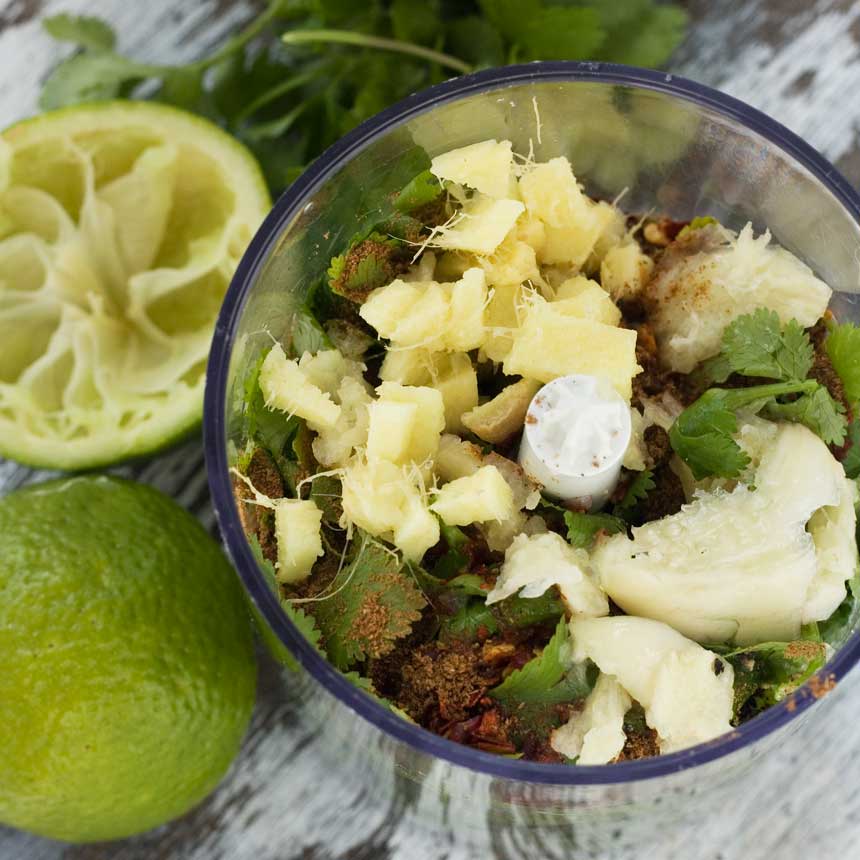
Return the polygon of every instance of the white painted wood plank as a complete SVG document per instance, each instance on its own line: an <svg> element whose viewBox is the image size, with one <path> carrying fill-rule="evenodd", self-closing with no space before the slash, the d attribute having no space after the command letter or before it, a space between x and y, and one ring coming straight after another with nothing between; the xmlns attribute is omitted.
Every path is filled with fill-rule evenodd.
<svg viewBox="0 0 860 860"><path fill-rule="evenodd" d="M321 771L319 740L299 726L295 712L268 663L263 674L267 681L244 751L222 786L206 803L178 822L141 837L107 847L67 847L0 829L1 860L147 860L158 857L197 860L272 860L340 857L404 860L472 860L478 856L466 843L453 844L447 835L422 833L407 815L398 823L386 821L392 810L362 803L359 791L339 774ZM696 2L697 24L675 70L719 87L764 109L807 138L834 160L848 158L859 149L860 104L851 104L860 83L860 3L793 0ZM860 679L854 677L820 705L816 717L740 782L736 794L705 819L667 830L649 844L628 845L622 832L612 856L625 860L760 860L776 855L786 860L805 860L811 851L824 858L853 857L860 832L860 735L855 726L860 703ZM183 62L219 40L251 12L248 3L207 0L89 0L0 0L0 24L21 19L0 31L0 126L34 112L40 79L64 51L44 36L35 20L27 20L27 10L88 12L108 17L120 33L120 47L145 61ZM194 441L131 472L173 494L212 526L198 441ZM0 462L0 491L39 477L15 465ZM497 855L514 857L500 845Z"/></svg>

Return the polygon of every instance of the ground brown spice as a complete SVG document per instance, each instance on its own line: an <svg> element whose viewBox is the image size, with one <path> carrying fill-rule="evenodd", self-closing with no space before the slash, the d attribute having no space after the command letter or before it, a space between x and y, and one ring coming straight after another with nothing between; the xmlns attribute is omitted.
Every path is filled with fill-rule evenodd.
<svg viewBox="0 0 860 860"><path fill-rule="evenodd" d="M398 703L415 721L424 722L430 710L437 711L444 721L451 722L465 720L468 715L467 704L486 684L479 667L481 647L476 644L456 642L449 643L429 642L419 647L402 669L402 686Z"/></svg>
<svg viewBox="0 0 860 860"><path fill-rule="evenodd" d="M824 655L825 648L822 643L805 640L798 640L789 643L785 648L784 654L787 659L808 661Z"/></svg>
<svg viewBox="0 0 860 860"><path fill-rule="evenodd" d="M668 465L664 464L656 468L653 473L654 487L640 504L639 510L642 518L642 522L648 522L677 513L686 502L684 490L680 480Z"/></svg>
<svg viewBox="0 0 860 860"><path fill-rule="evenodd" d="M659 754L659 739L656 731L648 727L628 732L624 747L615 760L616 762L629 761L655 756Z"/></svg>
<svg viewBox="0 0 860 860"><path fill-rule="evenodd" d="M825 676L816 675L809 679L807 686L814 698L818 700L833 690L837 684L836 677L832 673Z"/></svg>
<svg viewBox="0 0 860 860"><path fill-rule="evenodd" d="M644 440L647 452L655 468L663 465L669 460L672 455L672 450L668 432L662 427L658 425L649 425L644 432Z"/></svg>

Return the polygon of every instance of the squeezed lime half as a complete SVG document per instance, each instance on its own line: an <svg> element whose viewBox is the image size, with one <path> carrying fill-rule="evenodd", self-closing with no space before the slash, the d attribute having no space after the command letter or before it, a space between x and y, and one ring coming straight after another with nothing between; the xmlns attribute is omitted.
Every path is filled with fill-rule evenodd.
<svg viewBox="0 0 860 860"><path fill-rule="evenodd" d="M216 316L239 259L271 204L259 166L247 149L211 123L180 110L152 103L116 101L65 108L17 124L0 134L0 454L33 466L71 470L92 468L152 453L185 434L200 422L206 359Z"/></svg>

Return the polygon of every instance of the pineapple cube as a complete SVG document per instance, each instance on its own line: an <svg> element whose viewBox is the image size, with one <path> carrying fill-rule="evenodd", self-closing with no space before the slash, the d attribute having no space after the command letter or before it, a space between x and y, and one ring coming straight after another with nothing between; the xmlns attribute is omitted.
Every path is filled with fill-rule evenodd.
<svg viewBox="0 0 860 860"><path fill-rule="evenodd" d="M545 241L539 257L540 263L555 264L569 263L578 267L583 266L593 251L602 234L606 231L613 217L611 210L588 201L585 211L577 214L574 220L569 224L558 226L547 225Z"/></svg>
<svg viewBox="0 0 860 860"><path fill-rule="evenodd" d="M469 355L462 353L440 354L434 364L432 387L439 391L443 400L445 420L445 429L449 432L462 432L464 428L461 416L478 405L477 375Z"/></svg>
<svg viewBox="0 0 860 860"><path fill-rule="evenodd" d="M474 522L484 522L490 520L502 521L514 515L513 491L495 466L483 466L472 475L456 479L443 486L438 492L435 500L429 507L448 525L467 525Z"/></svg>
<svg viewBox="0 0 860 860"><path fill-rule="evenodd" d="M602 287L615 299L631 297L639 293L652 273L654 266L653 260L641 251L636 241L616 246L608 251L600 266Z"/></svg>
<svg viewBox="0 0 860 860"><path fill-rule="evenodd" d="M368 432L369 417L368 408L372 402L367 385L363 380L348 375L342 379L337 394L341 409L340 415L333 428L320 430L312 443L313 453L317 460L326 467L341 466L347 462L355 449L366 444Z"/></svg>
<svg viewBox="0 0 860 860"><path fill-rule="evenodd" d="M367 455L369 459L385 459L395 463L404 463L409 460L417 416L418 408L416 404L389 401L381 399L372 403L370 407L368 436L367 441Z"/></svg>
<svg viewBox="0 0 860 860"><path fill-rule="evenodd" d="M577 276L563 282L556 292L554 305L557 310L568 315L589 319L609 325L617 326L621 319L621 312L603 288L597 283L583 276Z"/></svg>
<svg viewBox="0 0 860 860"><path fill-rule="evenodd" d="M455 435L446 433L441 436L434 466L437 476L446 482L474 474L482 465L482 453L479 447L473 443L464 440Z"/></svg>
<svg viewBox="0 0 860 860"><path fill-rule="evenodd" d="M362 460L358 459L347 465L342 477L342 504L345 524L353 523L374 536L381 536L391 533L401 519L404 498L411 490L412 486L401 468L387 460Z"/></svg>
<svg viewBox="0 0 860 860"><path fill-rule="evenodd" d="M616 219L614 207L592 203L584 194L577 183L568 159L560 157L541 164L536 164L519 179L519 190L529 213L540 218L546 226L544 242L538 254L539 261L546 264L571 263L577 266L583 265L601 238Z"/></svg>
<svg viewBox="0 0 860 860"><path fill-rule="evenodd" d="M622 397L629 401L632 393L631 379L642 369L637 365L635 352L636 332L561 314L555 307L555 303L548 303L538 297L534 297L521 328L514 332L512 349L504 362L504 372L509 375L519 375L545 383L560 376L579 373L606 377Z"/></svg>
<svg viewBox="0 0 860 860"><path fill-rule="evenodd" d="M453 283L441 284L434 282L405 282L399 279L372 292L359 311L360 315L375 328L381 337L387 338L400 347L419 347L429 350L441 350L466 351L480 346L485 336L484 323L487 289L483 270L476 266L467 270L459 280Z"/></svg>
<svg viewBox="0 0 860 860"><path fill-rule="evenodd" d="M380 370L380 378L384 381L390 381L410 386L429 386L438 390L442 396L444 408L446 429L452 432L460 432L464 429L460 417L478 404L477 376L470 357L463 353L432 353L425 348L388 350Z"/></svg>
<svg viewBox="0 0 860 860"><path fill-rule="evenodd" d="M448 250L462 250L482 254L492 254L512 229L525 208L520 201L508 199L497 200L490 197L477 194L462 207L459 220L450 226L439 229L433 241L435 246Z"/></svg>
<svg viewBox="0 0 860 860"><path fill-rule="evenodd" d="M422 386L403 386L395 382L383 382L376 390L381 401L415 405L416 409L415 419L406 455L407 459L419 464L434 458L438 448L439 438L445 426L444 406L441 393L433 388Z"/></svg>
<svg viewBox="0 0 860 860"><path fill-rule="evenodd" d="M299 360L298 365L311 383L331 396L335 396L344 377L361 378L363 372L366 368L363 363L346 359L338 349L321 350L315 354L305 352Z"/></svg>
<svg viewBox="0 0 860 860"><path fill-rule="evenodd" d="M401 511L401 518L393 530L392 541L403 553L408 560L419 562L425 553L440 540L440 528L438 519L429 511L421 496L413 487L410 492L406 493Z"/></svg>
<svg viewBox="0 0 860 860"><path fill-rule="evenodd" d="M487 301L487 288L483 270L479 268L468 269L459 281L444 287L449 297L449 310L447 323L439 334L446 348L455 351L465 352L478 347L482 344L485 334L485 309Z"/></svg>
<svg viewBox="0 0 860 860"><path fill-rule="evenodd" d="M495 285L486 310L486 334L481 353L491 361L498 362L504 361L513 346L513 331L519 327L518 307L524 303L524 288L519 285Z"/></svg>
<svg viewBox="0 0 860 860"><path fill-rule="evenodd" d="M523 379L504 388L497 396L462 416L462 423L477 436L493 444L501 444L522 431L526 414L532 399L540 387L540 383L527 379Z"/></svg>
<svg viewBox="0 0 860 860"><path fill-rule="evenodd" d="M478 143L458 148L442 154L432 159L430 171L441 180L445 180L472 188L493 198L507 198L516 194L516 187L513 174L513 163L512 146L510 141L486 140Z"/></svg>
<svg viewBox="0 0 860 860"><path fill-rule="evenodd" d="M449 299L442 286L434 282L424 284L410 283L397 279L390 284L372 291L359 310L360 316L374 328L380 336L403 346L428 346L440 344L447 323L449 311Z"/></svg>
<svg viewBox="0 0 860 860"><path fill-rule="evenodd" d="M543 284L543 279L538 268L535 250L533 246L511 234L498 247L492 255L477 258L485 273L488 284L496 286L518 285L530 280L533 284Z"/></svg>
<svg viewBox="0 0 860 860"><path fill-rule="evenodd" d="M419 347L406 348L400 347L394 349L388 349L379 371L380 380L396 382L402 385L424 385L431 381L432 377L431 373L433 368L436 354L425 348Z"/></svg>
<svg viewBox="0 0 860 860"><path fill-rule="evenodd" d="M386 460L355 460L344 470L342 485L343 525L354 524L371 534L392 541L410 560L419 561L424 552L439 541L439 523L428 511L421 492L416 483L417 476Z"/></svg>
<svg viewBox="0 0 860 860"><path fill-rule="evenodd" d="M627 235L626 216L618 208L604 201L595 203L597 209L606 209L610 210L605 219L605 225L593 248L591 253L583 268L590 273L599 271L601 263L611 249L622 243Z"/></svg>
<svg viewBox="0 0 860 860"><path fill-rule="evenodd" d="M539 218L546 225L552 227L567 227L586 214L589 203L576 181L568 158L558 157L543 163L535 164L519 179L519 191L529 213Z"/></svg>
<svg viewBox="0 0 860 860"><path fill-rule="evenodd" d="M320 533L322 512L313 501L287 498L276 500L274 510L277 545L277 577L280 582L291 583L300 581L308 577L316 558L323 555L323 551Z"/></svg>
<svg viewBox="0 0 860 860"><path fill-rule="evenodd" d="M311 428L318 431L334 428L340 416L341 407L333 402L328 392L324 392L311 382L295 360L288 360L280 344L275 344L262 363L259 374L259 385L267 406L305 419Z"/></svg>

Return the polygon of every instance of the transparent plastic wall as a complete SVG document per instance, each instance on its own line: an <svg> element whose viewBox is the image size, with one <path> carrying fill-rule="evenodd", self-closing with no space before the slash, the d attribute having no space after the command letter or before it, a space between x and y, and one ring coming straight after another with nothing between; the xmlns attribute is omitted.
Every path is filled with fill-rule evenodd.
<svg viewBox="0 0 860 860"><path fill-rule="evenodd" d="M274 338L289 343L293 310L356 231L373 221L381 203L443 151L489 138L512 140L516 152L542 160L566 155L590 195L620 202L627 212L664 214L679 220L709 214L737 230L749 221L799 256L838 292L832 305L839 317L857 319L860 276L857 197L828 163L783 128L757 112L712 90L655 73L600 65L534 64L484 73L438 87L410 99L370 121L323 155L278 203L245 258L225 302L210 361L205 424L210 477L217 514L229 550L277 650L288 646L303 667L295 675L285 668L284 694L297 702L299 721L330 737L321 747L332 755L320 768L337 774L337 783L320 791L360 791L369 803L388 805L411 817L410 826L452 831L479 856L493 848L502 833L511 846L532 846L533 856L564 856L564 850L599 854L621 826L626 839L655 828L661 820L693 811L697 796L712 805L719 789L730 790L732 774L777 740L813 700L806 690L717 742L663 758L597 768L539 765L495 757L443 741L385 711L343 680L287 622L255 566L238 521L226 467L246 441L242 412L243 384L250 367ZM838 676L857 660L858 636L853 636L824 671Z"/></svg>

